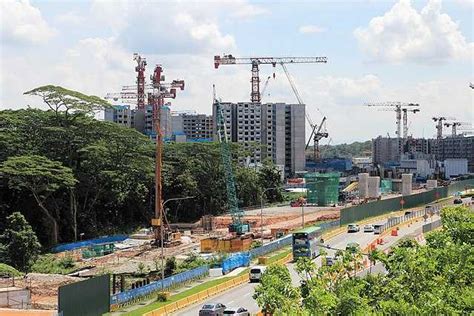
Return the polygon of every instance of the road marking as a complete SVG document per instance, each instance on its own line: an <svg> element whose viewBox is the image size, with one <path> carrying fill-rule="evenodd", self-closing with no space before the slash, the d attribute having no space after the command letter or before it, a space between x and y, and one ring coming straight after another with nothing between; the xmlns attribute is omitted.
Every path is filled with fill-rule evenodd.
<svg viewBox="0 0 474 316"><path fill-rule="evenodd" d="M245 297L249 296L253 293L250 292L248 293L247 293L243 296Z"/></svg>
<svg viewBox="0 0 474 316"><path fill-rule="evenodd" d="M234 303L234 301L230 301L226 303L229 305L229 306Z"/></svg>

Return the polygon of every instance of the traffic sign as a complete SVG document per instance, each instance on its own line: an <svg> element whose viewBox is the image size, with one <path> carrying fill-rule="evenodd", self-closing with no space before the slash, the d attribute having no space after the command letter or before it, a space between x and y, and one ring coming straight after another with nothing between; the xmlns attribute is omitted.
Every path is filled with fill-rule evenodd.
<svg viewBox="0 0 474 316"><path fill-rule="evenodd" d="M403 206L405 203L404 199L401 199L400 202L401 205Z"/></svg>

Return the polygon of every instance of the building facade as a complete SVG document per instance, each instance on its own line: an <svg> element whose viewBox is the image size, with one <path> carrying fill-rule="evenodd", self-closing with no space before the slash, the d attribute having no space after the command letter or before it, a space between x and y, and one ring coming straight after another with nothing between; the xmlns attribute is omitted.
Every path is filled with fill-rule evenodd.
<svg viewBox="0 0 474 316"><path fill-rule="evenodd" d="M400 157L399 142L398 138L389 138L380 136L372 140L372 160L373 164L378 165L378 164L383 165L389 163L396 162L400 161Z"/></svg>
<svg viewBox="0 0 474 316"><path fill-rule="evenodd" d="M449 159L467 159L468 163L468 169L470 172L474 172L474 136L464 137L466 136L458 136L454 137L448 137L440 139L436 139L430 140L432 144L433 150L437 160L442 161Z"/></svg>
<svg viewBox="0 0 474 316"><path fill-rule="evenodd" d="M272 103L265 104L241 102L242 103L221 103L226 127L227 136L230 141L242 144L244 149L248 149L248 157L240 157L240 161L245 161L249 164L256 165L262 163L265 159L270 158L275 164L283 167L285 171L285 175L292 175L299 171L303 171L305 167L305 106L298 104ZM214 104L213 109L213 130L215 140L217 133L216 107Z"/></svg>
<svg viewBox="0 0 474 316"><path fill-rule="evenodd" d="M212 116L203 114L195 114L181 113L183 114L173 115L171 117L172 134L177 142L179 138L185 141L213 141L213 120ZM184 134L184 138L183 138L178 136L183 136Z"/></svg>
<svg viewBox="0 0 474 316"><path fill-rule="evenodd" d="M152 106L146 106L146 111L142 112L135 109L131 109L129 105L114 105L110 108L107 108L104 112L104 120L114 122L121 125L134 128L142 133L147 135L154 139L156 136L152 113ZM161 108L160 121L162 132L165 139L170 139L172 134L171 119L171 112L169 106L166 105Z"/></svg>

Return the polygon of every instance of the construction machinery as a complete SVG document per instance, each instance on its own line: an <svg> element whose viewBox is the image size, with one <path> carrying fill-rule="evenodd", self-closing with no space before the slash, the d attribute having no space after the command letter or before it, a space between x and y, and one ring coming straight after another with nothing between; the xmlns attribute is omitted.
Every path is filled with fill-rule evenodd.
<svg viewBox="0 0 474 316"><path fill-rule="evenodd" d="M444 123L444 126L448 127L452 127L452 131L451 136L453 137L458 136L457 131L458 133L458 127L461 127L462 134L466 134L466 132L469 133L469 131L471 128L472 124L467 122L463 122L455 121L454 122L450 122Z"/></svg>
<svg viewBox="0 0 474 316"><path fill-rule="evenodd" d="M455 120L455 118L445 117L442 116L438 117L433 117L432 120L437 123L436 125L437 135L437 139L442 139L443 127L443 121L450 120Z"/></svg>
<svg viewBox="0 0 474 316"><path fill-rule="evenodd" d="M214 97L214 103L216 108L217 126L217 134L220 145L222 162L223 163L226 183L227 199L227 204L232 218L232 222L229 226L229 232L235 233L238 235L242 235L250 231L250 225L243 222L243 211L239 209L234 175L232 168L232 160L229 141L222 107L220 101Z"/></svg>
<svg viewBox="0 0 474 316"><path fill-rule="evenodd" d="M164 100L169 98L174 99L177 93L177 89L184 90L185 85L184 80L174 80L170 83L164 83L163 67L159 63L155 67L153 73L150 77L151 84L146 84L145 79L145 73L146 59L141 57L139 54L134 54L133 59L138 62L135 70L137 73L137 86L123 86L121 92L117 93L108 93L105 98L107 99L120 100L127 102L136 101L137 106L135 115L145 115L146 109L145 99L152 108L152 117L154 129L156 136L155 182L155 208L154 217L152 220L152 226L154 229L156 243L160 245L173 246L180 237L178 233L172 232L164 212L162 194L162 162L163 140L160 118L161 109L164 104Z"/></svg>
<svg viewBox="0 0 474 316"><path fill-rule="evenodd" d="M231 55L225 55L221 56L214 56L214 66L216 70L221 65L229 65L248 64L252 66L251 89L251 102L260 103L261 101L260 85L259 70L259 65L264 64L269 64L276 68L276 64L299 63L327 63L327 57L282 57L278 58L274 57L259 57L237 58Z"/></svg>

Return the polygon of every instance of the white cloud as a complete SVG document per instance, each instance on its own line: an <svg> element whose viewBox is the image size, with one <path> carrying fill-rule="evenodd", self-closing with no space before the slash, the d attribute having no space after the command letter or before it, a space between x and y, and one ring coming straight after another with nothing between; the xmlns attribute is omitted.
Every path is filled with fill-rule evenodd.
<svg viewBox="0 0 474 316"><path fill-rule="evenodd" d="M24 43L42 43L47 41L56 34L55 30L51 28L43 18L39 9L31 5L28 0L2 0L0 3L0 12L1 19L0 23L1 27L1 36L3 40Z"/></svg>
<svg viewBox="0 0 474 316"><path fill-rule="evenodd" d="M67 24L76 25L80 24L84 22L84 17L81 16L74 12L71 11L58 15L56 18L57 21L61 23Z"/></svg>
<svg viewBox="0 0 474 316"><path fill-rule="evenodd" d="M325 28L314 25L304 25L299 28L299 32L304 34L313 33L322 33L326 31L326 29Z"/></svg>
<svg viewBox="0 0 474 316"><path fill-rule="evenodd" d="M430 0L419 13L413 8L410 0L401 0L382 16L373 18L365 28L358 28L353 32L362 51L374 60L379 61L393 62L397 63L407 61L422 63L430 63L455 59L468 59L473 57L474 43L468 43L460 31L457 23L453 21L449 15L441 12L441 0Z"/></svg>
<svg viewBox="0 0 474 316"><path fill-rule="evenodd" d="M231 6L229 8L232 12L232 16L236 17L237 18L251 18L262 15L269 14L269 10L266 9L261 6L256 5L252 4L249 3L244 0L230 0L232 1L224 2Z"/></svg>

